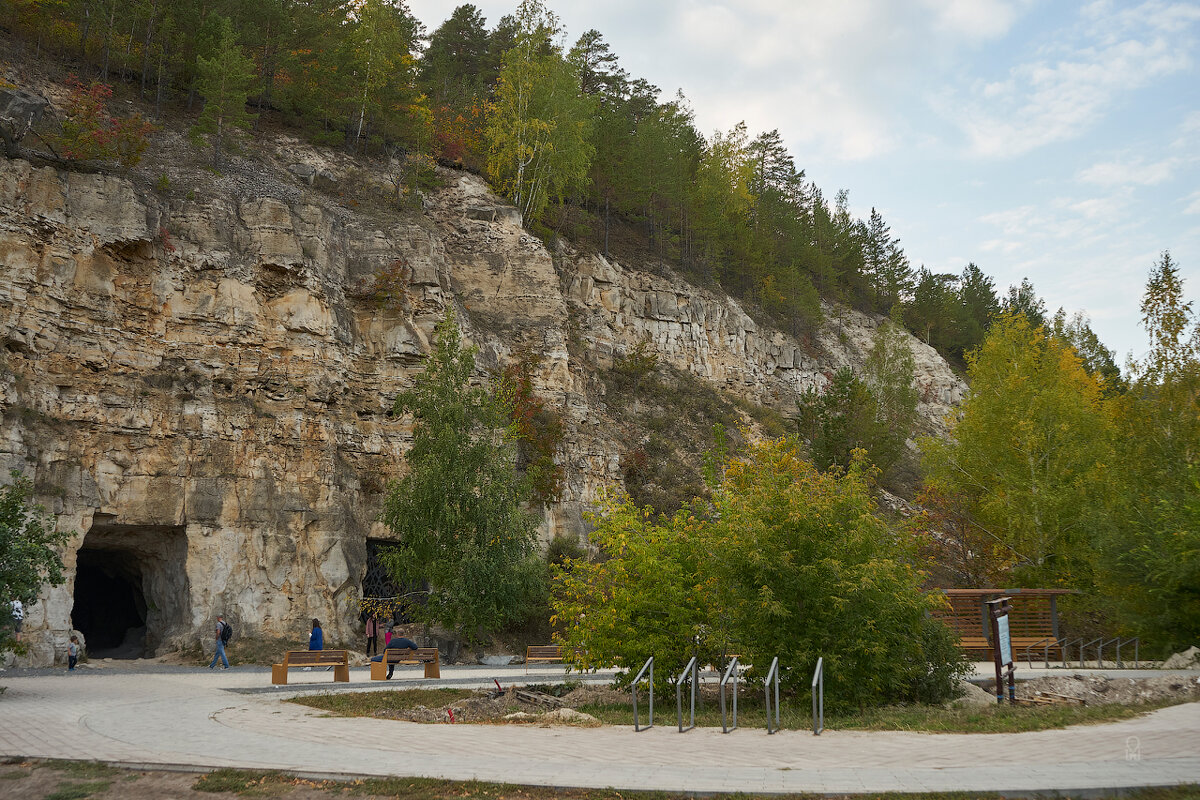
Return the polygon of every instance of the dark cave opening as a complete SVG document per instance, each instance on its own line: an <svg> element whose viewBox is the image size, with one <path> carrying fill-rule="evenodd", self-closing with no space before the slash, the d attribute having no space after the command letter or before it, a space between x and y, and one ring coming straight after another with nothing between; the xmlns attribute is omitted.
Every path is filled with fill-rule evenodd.
<svg viewBox="0 0 1200 800"><path fill-rule="evenodd" d="M178 646L179 636L190 629L188 580L186 575L187 539L184 526L131 525L118 523L98 515L77 554L72 615L72 626L83 634L87 653L90 657L132 659L156 656L165 647Z"/></svg>
<svg viewBox="0 0 1200 800"><path fill-rule="evenodd" d="M85 549L78 552L72 620L75 628L82 633L90 656L100 658L140 658L145 656L147 607L142 589L143 579L141 567L134 555L127 551Z"/></svg>

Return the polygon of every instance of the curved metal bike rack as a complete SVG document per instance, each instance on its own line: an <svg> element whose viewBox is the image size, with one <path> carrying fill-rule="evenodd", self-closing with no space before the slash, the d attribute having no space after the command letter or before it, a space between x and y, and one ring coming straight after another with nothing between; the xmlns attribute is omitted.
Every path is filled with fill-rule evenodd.
<svg viewBox="0 0 1200 800"><path fill-rule="evenodd" d="M779 675L778 656L773 659L765 680L766 702L767 729L768 735L773 734L779 730ZM774 708L775 720L773 729L771 720L772 708L772 685L774 689Z"/></svg>
<svg viewBox="0 0 1200 800"><path fill-rule="evenodd" d="M677 717L678 729L680 733L693 729L695 725L696 686L697 678L697 658L693 656L676 681L677 701ZM684 682L690 680L690 698L691 708L690 723L687 728L683 728L682 713L682 686Z"/></svg>
<svg viewBox="0 0 1200 800"><path fill-rule="evenodd" d="M654 691L654 677L653 667L654 657L650 656L647 660L631 684L635 732L646 730L653 727L653 719L654 709L653 705ZM647 672L649 672L648 678L649 682L649 715L648 724L644 726L639 726L637 695L637 686Z"/></svg>
<svg viewBox="0 0 1200 800"><path fill-rule="evenodd" d="M737 697L739 672L737 656L733 656L720 682L720 699L723 733L727 733L738 728L737 716L738 696ZM725 687L732 677L733 683L732 718L732 726L728 726L726 720L726 696Z"/></svg>
<svg viewBox="0 0 1200 800"><path fill-rule="evenodd" d="M1126 640L1117 639L1116 644L1117 669L1124 669L1124 663L1121 657L1121 647L1130 644L1134 644L1134 669L1138 668L1140 663L1139 652L1140 641L1138 637L1134 637Z"/></svg>
<svg viewBox="0 0 1200 800"><path fill-rule="evenodd" d="M813 725L814 735L819 735L824 729L823 674L823 657L819 657L812 681Z"/></svg>

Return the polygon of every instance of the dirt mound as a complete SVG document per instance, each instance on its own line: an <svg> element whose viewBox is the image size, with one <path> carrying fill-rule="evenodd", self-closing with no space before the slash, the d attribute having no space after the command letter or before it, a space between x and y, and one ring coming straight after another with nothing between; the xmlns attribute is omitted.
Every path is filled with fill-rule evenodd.
<svg viewBox="0 0 1200 800"><path fill-rule="evenodd" d="M585 685L575 689L562 697L565 706L576 708L584 705L601 704L628 703L631 697L629 691L621 691L605 686L589 686Z"/></svg>
<svg viewBox="0 0 1200 800"><path fill-rule="evenodd" d="M570 708L562 708L554 711L546 712L538 717L539 722L550 724L567 725L581 727L600 727L603 723L595 717L588 714L576 711Z"/></svg>
<svg viewBox="0 0 1200 800"><path fill-rule="evenodd" d="M1139 679L1123 678L1109 678L1076 674L1070 675L1045 677L1018 682L1016 692L1018 698L1036 697L1038 692L1080 699L1087 705L1122 704L1133 705L1180 699L1200 699L1200 678L1192 677L1166 676Z"/></svg>

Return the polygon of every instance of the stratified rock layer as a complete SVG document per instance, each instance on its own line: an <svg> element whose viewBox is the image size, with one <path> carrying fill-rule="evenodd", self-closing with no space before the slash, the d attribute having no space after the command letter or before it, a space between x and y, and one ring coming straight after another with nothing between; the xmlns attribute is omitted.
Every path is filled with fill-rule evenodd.
<svg viewBox="0 0 1200 800"><path fill-rule="evenodd" d="M31 665L60 661L70 627L79 554L139 588L148 652L207 641L214 614L224 613L243 636L300 635L311 617L322 619L328 641L351 639L370 538L388 538L376 517L386 482L403 474L411 422L386 414L396 394L409 385L448 302L456 306L466 334L480 349L480 376L526 346L544 352L538 390L566 420L564 499L547 510L542 535L584 531L581 515L601 485L620 481L619 452L578 350L600 366L641 341L649 341L662 360L757 402L790 411L799 392L823 384L837 367L863 363L876 321L854 311L829 309L832 321L810 348L754 322L734 300L596 256L549 252L476 177L451 172L420 215L354 214L314 188L295 169L274 180L291 183L278 197L231 191L166 198L119 177L61 172L6 160L0 165L0 467L33 475L41 499L76 536L64 555L70 579L29 610L26 623ZM924 417L937 426L964 388L935 352L913 338ZM362 302L356 290L399 258L411 267L403 294L384 304Z"/></svg>

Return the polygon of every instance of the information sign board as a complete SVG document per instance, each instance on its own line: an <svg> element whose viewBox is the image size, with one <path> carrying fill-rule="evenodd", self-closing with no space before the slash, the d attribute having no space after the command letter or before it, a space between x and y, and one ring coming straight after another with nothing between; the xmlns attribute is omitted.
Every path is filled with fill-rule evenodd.
<svg viewBox="0 0 1200 800"><path fill-rule="evenodd" d="M997 618L997 640L1000 663L1006 665L1013 663L1009 625L1009 616L1006 614Z"/></svg>

